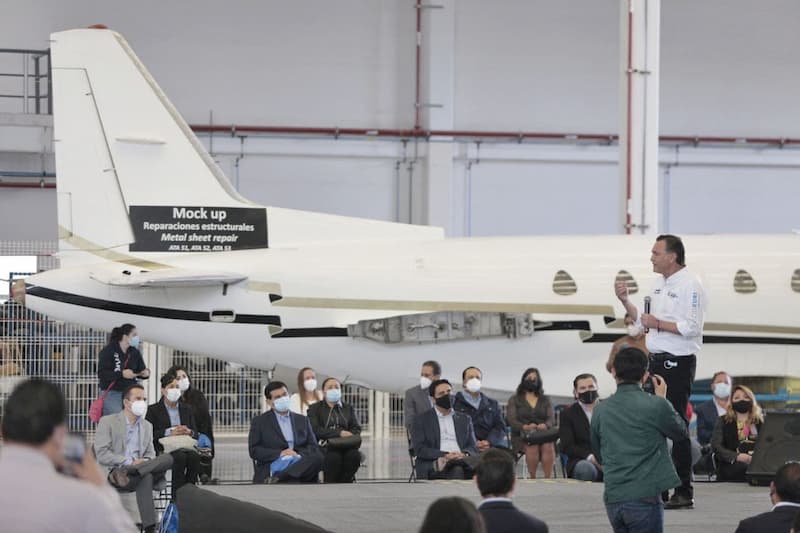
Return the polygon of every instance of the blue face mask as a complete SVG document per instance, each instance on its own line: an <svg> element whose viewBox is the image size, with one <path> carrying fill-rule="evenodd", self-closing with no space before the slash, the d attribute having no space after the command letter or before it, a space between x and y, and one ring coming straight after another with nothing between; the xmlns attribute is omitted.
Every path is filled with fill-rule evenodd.
<svg viewBox="0 0 800 533"><path fill-rule="evenodd" d="M137 334L136 336L132 337L129 344L133 347L138 349L138 348L140 344L140 338Z"/></svg>
<svg viewBox="0 0 800 533"><path fill-rule="evenodd" d="M331 403L338 403L341 399L341 389L328 389L326 392L326 400Z"/></svg>
<svg viewBox="0 0 800 533"><path fill-rule="evenodd" d="M284 413L290 410L290 398L287 394L287 396L283 396L274 400L273 401L274 409L277 411L275 412Z"/></svg>

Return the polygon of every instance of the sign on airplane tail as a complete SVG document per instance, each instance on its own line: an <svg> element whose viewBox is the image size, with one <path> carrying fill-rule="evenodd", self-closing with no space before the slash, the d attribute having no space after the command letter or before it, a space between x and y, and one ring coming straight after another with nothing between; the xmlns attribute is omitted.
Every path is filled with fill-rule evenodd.
<svg viewBox="0 0 800 533"><path fill-rule="evenodd" d="M130 217L136 241L130 245L130 251L153 252L207 252L267 248L268 244L266 212L264 208L214 207L204 206L132 206L130 208Z"/></svg>

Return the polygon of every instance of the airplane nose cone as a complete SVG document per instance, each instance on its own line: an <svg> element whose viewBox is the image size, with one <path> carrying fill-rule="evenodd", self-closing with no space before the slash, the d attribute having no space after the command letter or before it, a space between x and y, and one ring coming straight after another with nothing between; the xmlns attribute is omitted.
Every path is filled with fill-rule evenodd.
<svg viewBox="0 0 800 533"><path fill-rule="evenodd" d="M13 284L11 294L13 300L21 305L25 305L25 300L26 290L25 281L20 279L21 280L16 280Z"/></svg>

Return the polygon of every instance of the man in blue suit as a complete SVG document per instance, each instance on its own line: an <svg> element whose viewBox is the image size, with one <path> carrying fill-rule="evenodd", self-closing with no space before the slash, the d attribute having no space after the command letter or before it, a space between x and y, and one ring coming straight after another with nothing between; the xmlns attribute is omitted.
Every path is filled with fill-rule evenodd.
<svg viewBox="0 0 800 533"><path fill-rule="evenodd" d="M434 402L434 408L415 417L412 433L412 441L417 459L416 463L417 477L421 479L428 479L432 476L437 477L468 479L472 476L472 472L479 459L473 427L470 417L453 410L452 387L448 380L440 379L433 382L429 388L429 393Z"/></svg>
<svg viewBox="0 0 800 533"><path fill-rule="evenodd" d="M288 389L283 382L275 381L268 384L265 390L265 395L272 410L255 417L252 421L248 439L250 457L255 461L254 483L275 483L284 481L307 482L316 482L323 464L323 455L318 445L316 436L307 417L291 412L289 408L290 399ZM272 463L279 460L289 465L283 469L276 468Z"/></svg>

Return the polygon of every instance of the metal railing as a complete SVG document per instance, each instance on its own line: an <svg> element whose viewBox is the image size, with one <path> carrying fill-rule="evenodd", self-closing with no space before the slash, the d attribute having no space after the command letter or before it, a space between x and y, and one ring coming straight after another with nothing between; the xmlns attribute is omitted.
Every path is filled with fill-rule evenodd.
<svg viewBox="0 0 800 533"><path fill-rule="evenodd" d="M0 85L0 99L22 100L22 109L2 109L8 111L21 112L27 114L52 114L52 83L50 50L8 49L0 49L0 80L11 82ZM19 68L11 66L16 64Z"/></svg>

